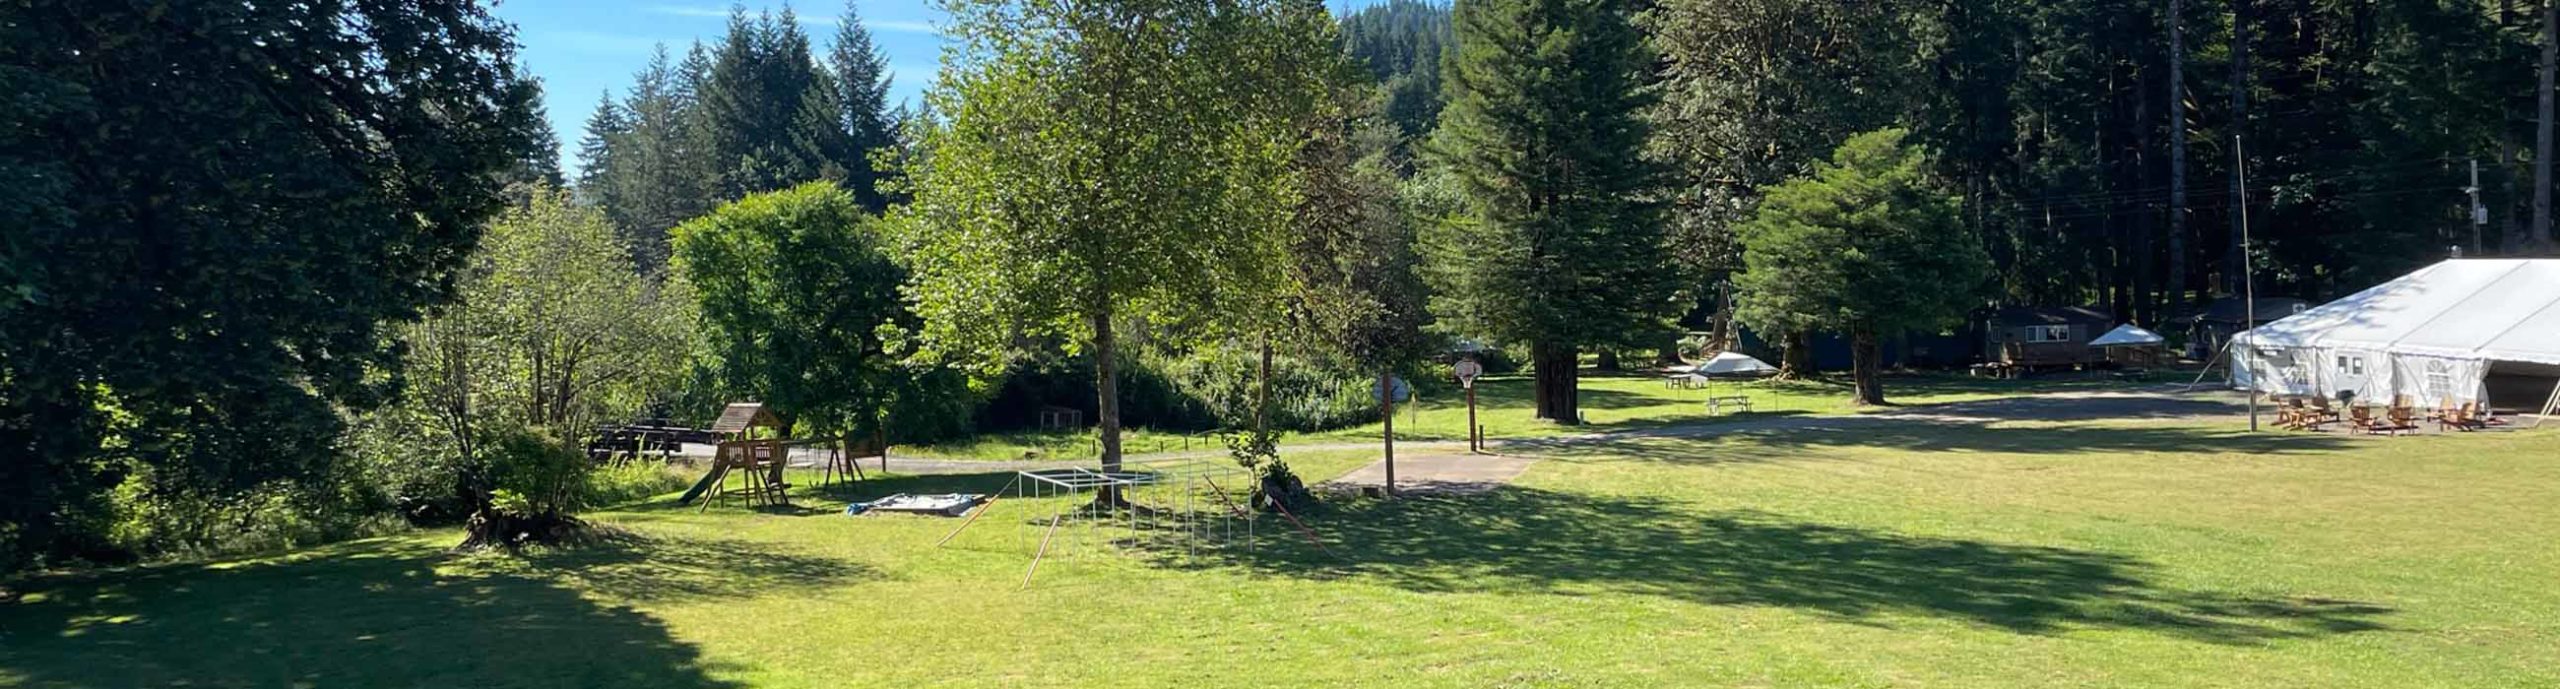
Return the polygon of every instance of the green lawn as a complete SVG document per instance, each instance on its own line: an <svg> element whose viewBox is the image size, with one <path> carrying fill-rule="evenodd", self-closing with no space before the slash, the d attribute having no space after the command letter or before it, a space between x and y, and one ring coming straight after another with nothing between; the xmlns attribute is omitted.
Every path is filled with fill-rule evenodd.
<svg viewBox="0 0 2560 689"><path fill-rule="evenodd" d="M1661 377L1649 374L1604 375L1585 370L1580 382L1581 405L1588 425L1573 427L1535 420L1531 378L1525 375L1486 376L1478 381L1478 423L1486 426L1489 439L1541 437L1663 425L1699 423L1778 414L1854 413L1846 378L1799 381L1717 380L1711 389L1666 387ZM1906 374L1887 377L1888 399L1897 404L1929 404L1983 399L2032 392L2120 388L2131 382L2186 382L2178 373L2166 372L2129 381L2101 375L2008 380L1941 374ZM986 434L959 441L896 448L897 454L958 459L1086 459L1094 456L1093 433L1085 430ZM1452 390L1424 397L1419 405L1399 405L1396 422L1398 439L1464 441L1467 416L1463 393ZM1216 433L1160 432L1133 427L1124 432L1124 449L1131 453L1224 451ZM1335 430L1283 435L1284 445L1377 440L1380 425L1372 423ZM1754 413L1710 417L1704 402L1711 395L1751 397Z"/></svg>
<svg viewBox="0 0 2560 689"><path fill-rule="evenodd" d="M824 495L787 514L642 505L595 516L629 533L614 544L524 557L439 555L451 532L351 543L287 557L21 582L19 601L0 604L0 686L1233 687L2560 687L2560 431L2386 439L2243 433L2227 425L2118 421L1769 431L1715 439L1626 439L1557 448L1512 488L1482 497L1343 502L1311 520L1337 555L1324 555L1265 523L1252 549L1211 550L1196 558L1064 536L1027 591L1020 584L1043 517L1066 501L1005 501L948 548L933 547L956 520L894 516L843 518ZM836 496L1001 487L1004 474L883 480ZM1362 452L1297 453L1302 473L1331 476L1369 460Z"/></svg>

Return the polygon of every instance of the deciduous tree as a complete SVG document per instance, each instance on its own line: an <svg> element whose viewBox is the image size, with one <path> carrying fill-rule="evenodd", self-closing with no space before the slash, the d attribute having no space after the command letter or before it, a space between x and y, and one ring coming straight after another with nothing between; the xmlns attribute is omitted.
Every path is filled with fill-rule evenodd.
<svg viewBox="0 0 2560 689"><path fill-rule="evenodd" d="M1267 322L1268 293L1280 287L1289 179L1302 114L1319 87L1308 71L1334 48L1319 38L1325 19L1317 5L1279 0L1146 0L1110 3L957 0L946 33L956 41L939 84L927 100L946 120L929 133L915 168L909 238L916 274L910 297L925 316L932 346L950 356L982 363L1023 335L1064 336L1096 362L1102 466L1116 468L1121 460L1116 328L1130 320L1182 318L1218 312L1250 322Z"/></svg>
<svg viewBox="0 0 2560 689"><path fill-rule="evenodd" d="M715 352L720 376L735 393L756 396L801 428L846 438L869 437L919 373L904 364L910 336L919 326L898 295L907 273L891 259L876 216L869 215L852 195L828 182L811 182L789 189L753 195L681 225L675 233L679 270L693 285L710 350Z"/></svg>
<svg viewBox="0 0 2560 689"><path fill-rule="evenodd" d="M502 179L537 153L534 89L514 68L512 33L474 1L102 4L42 0L12 4L0 30L0 222L0 448L0 567L24 554L93 554L101 495L142 468L157 490L229 494L264 482L322 477L337 458L338 406L370 407L388 398L385 372L396 369L399 351L380 324L411 319L446 298L485 220L505 206Z"/></svg>

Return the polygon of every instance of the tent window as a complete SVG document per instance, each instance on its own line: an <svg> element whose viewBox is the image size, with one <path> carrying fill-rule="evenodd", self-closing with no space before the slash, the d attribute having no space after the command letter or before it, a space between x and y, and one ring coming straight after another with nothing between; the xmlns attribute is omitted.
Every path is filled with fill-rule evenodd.
<svg viewBox="0 0 2560 689"><path fill-rule="evenodd" d="M2365 374L2365 359L2360 356L2353 356L2341 355L2336 358L2336 368L2339 373L2354 376L2360 376Z"/></svg>
<svg viewBox="0 0 2560 689"><path fill-rule="evenodd" d="M2426 363L2424 376L2427 394L2432 397L2437 396L2448 396L2453 388L2449 367L2443 361L2430 361Z"/></svg>
<svg viewBox="0 0 2560 689"><path fill-rule="evenodd" d="M2039 325L2026 327L2027 342L2062 342L2071 340L2070 327L2066 325Z"/></svg>

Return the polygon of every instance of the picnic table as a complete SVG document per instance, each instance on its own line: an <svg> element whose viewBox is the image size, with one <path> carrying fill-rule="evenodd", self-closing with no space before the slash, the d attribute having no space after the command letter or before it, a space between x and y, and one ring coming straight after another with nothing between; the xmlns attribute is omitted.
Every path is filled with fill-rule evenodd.
<svg viewBox="0 0 2560 689"><path fill-rule="evenodd" d="M1752 405L1750 397L1743 395L1727 395L1725 396L1712 396L1707 399L1707 407L1710 415L1722 413L1722 407L1734 407L1737 411L1747 412L1752 411Z"/></svg>

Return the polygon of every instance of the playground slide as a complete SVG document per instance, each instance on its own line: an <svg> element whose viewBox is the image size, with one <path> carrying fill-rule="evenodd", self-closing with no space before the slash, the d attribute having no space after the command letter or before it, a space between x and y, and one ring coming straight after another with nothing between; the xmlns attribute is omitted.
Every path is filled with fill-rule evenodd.
<svg viewBox="0 0 2560 689"><path fill-rule="evenodd" d="M679 504L689 504L694 501L713 488L718 482L723 472L716 464L711 470L707 471L705 476L696 483L680 497Z"/></svg>

